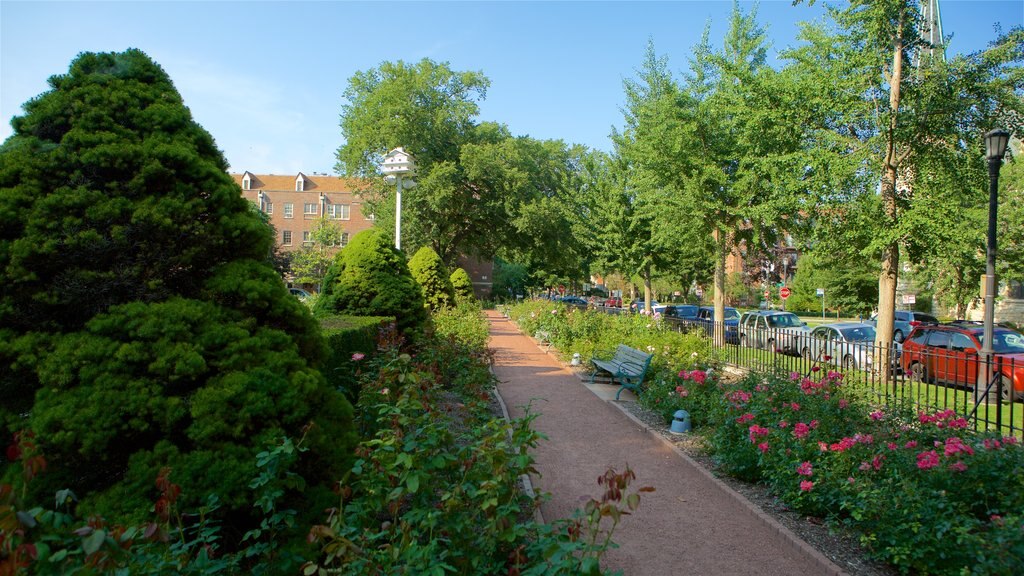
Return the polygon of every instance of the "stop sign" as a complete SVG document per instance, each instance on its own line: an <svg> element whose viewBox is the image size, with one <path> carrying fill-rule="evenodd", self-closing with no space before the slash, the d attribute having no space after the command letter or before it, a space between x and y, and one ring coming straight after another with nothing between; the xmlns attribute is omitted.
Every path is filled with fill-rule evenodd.
<svg viewBox="0 0 1024 576"><path fill-rule="evenodd" d="M559 285L558 288L558 290L560 294L564 294L566 289L564 285Z"/></svg>
<svg viewBox="0 0 1024 576"><path fill-rule="evenodd" d="M790 289L787 287L782 287L780 291L780 294L781 298L785 299L789 297L791 293Z"/></svg>
<svg viewBox="0 0 1024 576"><path fill-rule="evenodd" d="M765 299L771 298L770 297L770 291L768 290L767 289L764 293L764 295Z"/></svg>

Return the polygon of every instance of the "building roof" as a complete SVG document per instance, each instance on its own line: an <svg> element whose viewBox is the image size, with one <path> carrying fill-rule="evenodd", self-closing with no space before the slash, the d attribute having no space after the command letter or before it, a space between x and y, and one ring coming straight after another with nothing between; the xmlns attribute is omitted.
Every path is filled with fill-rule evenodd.
<svg viewBox="0 0 1024 576"><path fill-rule="evenodd" d="M368 183L362 180L343 178L335 176L316 174L309 175L302 173L292 175L256 174L246 171L246 172L230 175L240 187L245 174L250 177L250 190L279 191L295 191L296 180L301 176L304 180L304 191L333 192L360 192L368 188Z"/></svg>

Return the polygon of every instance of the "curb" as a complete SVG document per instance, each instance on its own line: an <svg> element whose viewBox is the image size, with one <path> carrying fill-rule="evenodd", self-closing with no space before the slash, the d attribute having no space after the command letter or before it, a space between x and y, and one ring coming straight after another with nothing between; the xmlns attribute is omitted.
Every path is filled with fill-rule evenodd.
<svg viewBox="0 0 1024 576"><path fill-rule="evenodd" d="M532 484L529 474L523 474L519 476L523 486L524 492L529 496L532 501L537 501L537 496ZM500 406L504 420L510 423L510 417L507 406L498 389L497 385L495 385L492 392ZM534 506L534 520L540 524L546 524L540 506ZM493 371L493 363L490 367L491 374L495 377L497 383L497 378ZM511 430L507 432L510 441L512 439Z"/></svg>
<svg viewBox="0 0 1024 576"><path fill-rule="evenodd" d="M668 439L632 414L618 402L607 400L605 401L613 405L638 426L655 437L669 448L689 465L715 484L720 489L737 501L769 528L779 534L789 545L792 550L811 558L818 563L821 569L820 574L826 574L836 576L846 576L846 572L824 555L730 487L676 446Z"/></svg>

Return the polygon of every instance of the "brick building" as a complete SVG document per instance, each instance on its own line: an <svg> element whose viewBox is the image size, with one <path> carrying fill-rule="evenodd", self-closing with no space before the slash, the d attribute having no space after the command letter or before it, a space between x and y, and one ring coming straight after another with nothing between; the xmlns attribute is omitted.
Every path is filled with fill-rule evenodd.
<svg viewBox="0 0 1024 576"><path fill-rule="evenodd" d="M319 219L323 217L338 225L342 232L336 243L339 247L347 245L349 238L357 232L370 228L374 223L372 214L364 214L359 193L365 186L359 181L318 174L308 176L302 173L295 175L259 175L248 172L231 175L242 189L243 196L252 202L267 215L277 234L276 244L282 251L289 252L299 249L304 243L311 243L311 236Z"/></svg>
<svg viewBox="0 0 1024 576"><path fill-rule="evenodd" d="M322 174L272 175L255 174L247 172L231 175L242 190L243 197L252 202L267 215L276 232L275 244L281 251L292 252L312 242L311 236L320 218L325 217L342 230L336 244L336 249L346 246L353 235L374 225L374 216L365 212L360 193L366 186L365 182ZM463 256L456 264L466 270L473 282L477 297L489 298L493 282L493 262Z"/></svg>

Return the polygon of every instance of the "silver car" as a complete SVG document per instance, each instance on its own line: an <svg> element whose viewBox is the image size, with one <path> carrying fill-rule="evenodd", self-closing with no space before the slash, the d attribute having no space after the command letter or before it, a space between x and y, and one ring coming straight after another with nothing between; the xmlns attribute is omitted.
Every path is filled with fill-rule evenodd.
<svg viewBox="0 0 1024 576"><path fill-rule="evenodd" d="M743 346L776 351L792 355L800 355L801 347L806 345L809 330L804 322L797 316L791 312L779 311L752 311L743 314L739 324L740 336L740 344Z"/></svg>
<svg viewBox="0 0 1024 576"><path fill-rule="evenodd" d="M842 322L816 326L812 331L802 354L806 359L834 364L847 369L858 369L867 370L871 368L874 355L873 350L876 333L875 327L870 324L858 322Z"/></svg>

